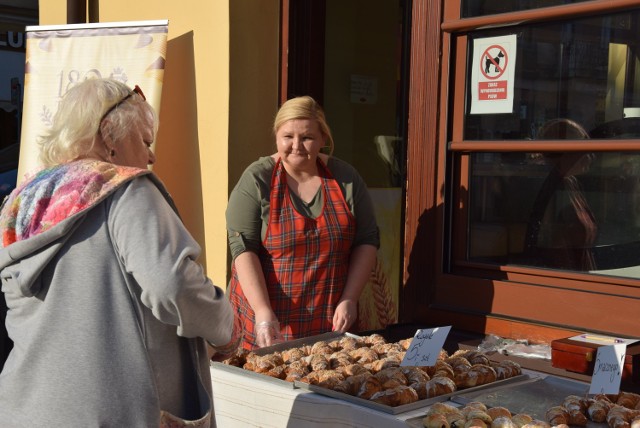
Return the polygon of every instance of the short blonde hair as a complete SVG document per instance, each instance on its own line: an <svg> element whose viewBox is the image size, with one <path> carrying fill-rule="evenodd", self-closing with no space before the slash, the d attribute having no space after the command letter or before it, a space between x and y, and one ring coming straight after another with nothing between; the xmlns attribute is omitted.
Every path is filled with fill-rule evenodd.
<svg viewBox="0 0 640 428"><path fill-rule="evenodd" d="M50 129L41 135L38 141L40 148L40 162L46 167L57 165L87 156L94 148L99 134L108 135L114 145L128 134L130 128L135 122L150 114L153 118L155 131L157 128L157 117L152 107L140 96L129 96L133 92L128 86L117 80L105 78L86 79L69 89L60 101ZM109 120L104 120L108 116Z"/></svg>
<svg viewBox="0 0 640 428"><path fill-rule="evenodd" d="M273 126L273 131L275 135L279 128L285 123L291 120L298 120L303 119L316 121L325 140L325 147L329 146L328 154L331 155L334 149L334 143L330 128L327 123L323 109L311 96L301 96L290 99L283 103L276 115Z"/></svg>

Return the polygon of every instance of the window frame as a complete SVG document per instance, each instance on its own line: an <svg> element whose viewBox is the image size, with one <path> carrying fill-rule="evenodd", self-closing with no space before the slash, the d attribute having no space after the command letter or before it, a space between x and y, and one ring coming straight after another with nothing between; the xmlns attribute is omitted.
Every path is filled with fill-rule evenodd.
<svg viewBox="0 0 640 428"><path fill-rule="evenodd" d="M600 0L471 18L460 19L460 2L430 2L425 0L413 2L409 115L409 131L405 233L404 285L401 298L401 320L439 325L450 324L462 329L511 337L519 333L543 341L565 336L577 331L589 331L631 336L638 333L634 319L640 292L640 280L510 266L500 266L457 261L453 270L450 260L465 258L460 253L448 258L451 242L463 243L457 249L464 253L466 236L466 190L469 180L469 157L471 152L522 151L522 141L479 141L463 139L465 104L467 48L467 32L480 28L516 25L616 12L640 7L640 2L628 0ZM527 142L526 151L585 151L585 140ZM589 140L589 150L625 151L640 150L640 139L623 140ZM453 226L450 234L445 231L450 221ZM446 176L453 170L459 171L457 175Z"/></svg>

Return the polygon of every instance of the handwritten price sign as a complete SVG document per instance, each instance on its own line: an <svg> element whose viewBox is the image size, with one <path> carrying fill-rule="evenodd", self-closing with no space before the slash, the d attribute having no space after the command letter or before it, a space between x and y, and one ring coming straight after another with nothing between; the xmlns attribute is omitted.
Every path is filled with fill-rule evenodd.
<svg viewBox="0 0 640 428"><path fill-rule="evenodd" d="M434 366L446 339L452 327L450 326L428 329L423 329L417 330L400 366Z"/></svg>
<svg viewBox="0 0 640 428"><path fill-rule="evenodd" d="M619 392L623 367L626 351L626 344L618 344L616 345L599 347L597 351L595 364L590 387L589 394L616 394Z"/></svg>

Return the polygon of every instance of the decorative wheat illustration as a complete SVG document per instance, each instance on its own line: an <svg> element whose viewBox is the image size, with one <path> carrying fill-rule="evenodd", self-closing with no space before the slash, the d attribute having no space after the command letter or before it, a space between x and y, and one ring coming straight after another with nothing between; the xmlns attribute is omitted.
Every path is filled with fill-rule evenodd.
<svg viewBox="0 0 640 428"><path fill-rule="evenodd" d="M396 322L396 309L388 285L387 277L383 270L383 266L378 258L375 267L371 272L370 281L374 298L375 306L379 322L383 328L391 324Z"/></svg>

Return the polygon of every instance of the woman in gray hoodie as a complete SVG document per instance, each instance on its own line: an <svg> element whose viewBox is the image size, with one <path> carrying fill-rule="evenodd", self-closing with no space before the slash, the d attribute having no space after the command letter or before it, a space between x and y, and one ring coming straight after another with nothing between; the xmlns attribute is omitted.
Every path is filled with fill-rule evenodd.
<svg viewBox="0 0 640 428"><path fill-rule="evenodd" d="M196 260L201 250L181 221L163 184L146 168L156 160L151 148L157 129L157 117L140 90L111 79L91 79L70 89L60 103L51 130L42 137L40 158L44 168L24 180L6 200L0 213L0 277L7 306L6 329L14 345L0 375L0 427L128 427L188 426L214 427L208 350L223 356L231 354L239 344L243 330L222 290L211 283Z"/></svg>

